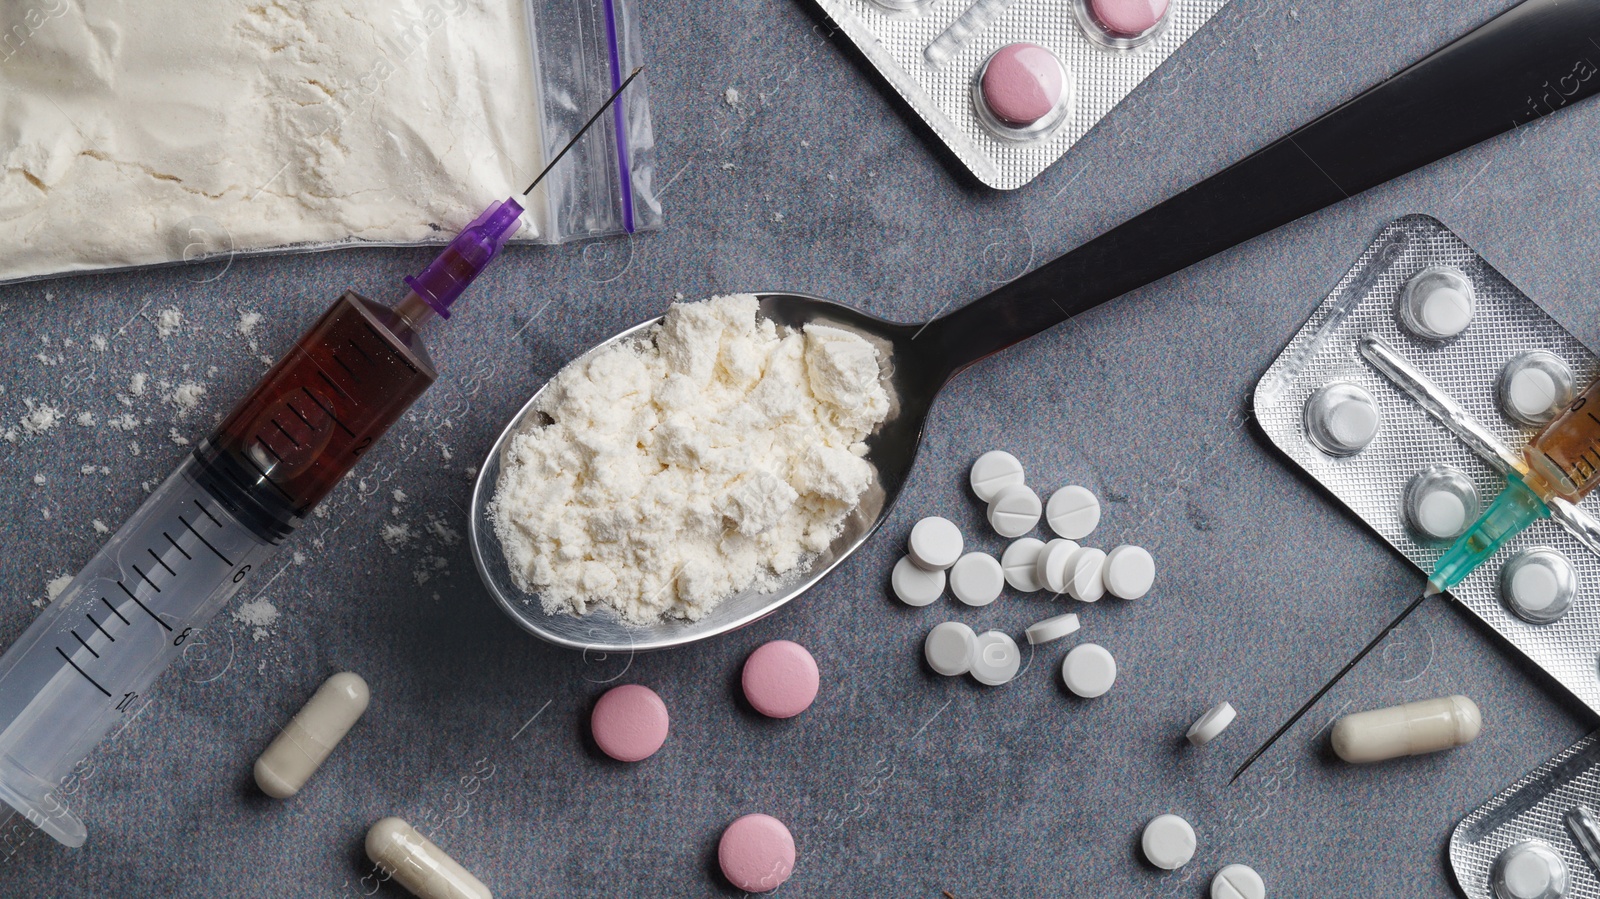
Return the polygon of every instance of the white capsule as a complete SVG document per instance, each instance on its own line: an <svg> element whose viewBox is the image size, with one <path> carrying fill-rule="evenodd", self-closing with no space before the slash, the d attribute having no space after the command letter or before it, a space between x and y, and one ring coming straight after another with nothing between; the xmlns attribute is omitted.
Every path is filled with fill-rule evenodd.
<svg viewBox="0 0 1600 899"><path fill-rule="evenodd" d="M1041 516L1042 506L1037 494L1023 483L1007 487L995 496L988 509L988 520L995 531L1002 537L1011 538L1019 537L1036 527Z"/></svg>
<svg viewBox="0 0 1600 899"><path fill-rule="evenodd" d="M1001 558L1001 564L1005 574L1005 580L1015 590L1025 593L1038 592L1043 586L1037 575L1037 562L1046 545L1043 541L1030 537L1025 537L1014 541L1004 551Z"/></svg>
<svg viewBox="0 0 1600 899"><path fill-rule="evenodd" d="M268 795L280 799L295 795L318 769L368 706L370 695L368 686L358 674L343 672L328 678L280 732L254 764L254 777L261 790Z"/></svg>
<svg viewBox="0 0 1600 899"><path fill-rule="evenodd" d="M1045 516L1050 528L1061 537L1073 540L1081 540L1088 536L1098 525L1101 515L1100 503L1091 491L1079 485L1070 485L1056 491L1050 496Z"/></svg>
<svg viewBox="0 0 1600 899"><path fill-rule="evenodd" d="M963 550L963 540L960 530L953 522L941 517L929 517L921 520L913 527L908 540L909 557L919 566L928 570L938 570L949 569L961 555Z"/></svg>
<svg viewBox="0 0 1600 899"><path fill-rule="evenodd" d="M992 501L1002 490L1010 486L1023 484L1025 480L1024 468L1017 458L1005 451L990 451L979 457L973 465L970 475L970 483L975 495L985 503Z"/></svg>
<svg viewBox="0 0 1600 899"><path fill-rule="evenodd" d="M1476 739L1481 730L1481 714L1475 703L1465 696L1454 695L1445 697L1352 714L1339 720L1332 729L1331 739L1334 752L1347 763L1368 763L1434 752L1467 744Z"/></svg>
<svg viewBox="0 0 1600 899"><path fill-rule="evenodd" d="M371 861L394 880L420 899L492 899L492 894L485 886L453 859L400 818L388 817L377 822L370 828L365 841L365 851Z"/></svg>

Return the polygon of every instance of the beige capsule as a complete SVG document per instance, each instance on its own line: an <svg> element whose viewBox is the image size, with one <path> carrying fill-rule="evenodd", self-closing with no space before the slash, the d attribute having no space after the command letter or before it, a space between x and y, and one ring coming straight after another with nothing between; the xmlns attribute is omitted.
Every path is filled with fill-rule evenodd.
<svg viewBox="0 0 1600 899"><path fill-rule="evenodd" d="M268 795L280 799L295 795L318 769L368 706L370 694L367 684L360 676L351 672L342 672L327 679L260 756L254 766L256 784Z"/></svg>
<svg viewBox="0 0 1600 899"><path fill-rule="evenodd" d="M1367 763L1429 753L1464 745L1476 739L1482 728L1481 714L1476 704L1465 696L1453 695L1393 707L1356 713L1340 719L1332 729L1331 740L1335 754L1348 763Z"/></svg>
<svg viewBox="0 0 1600 899"><path fill-rule="evenodd" d="M365 843L365 851L372 862L420 899L492 899L492 894L484 885L441 849L400 818L390 817L376 822L369 830Z"/></svg>

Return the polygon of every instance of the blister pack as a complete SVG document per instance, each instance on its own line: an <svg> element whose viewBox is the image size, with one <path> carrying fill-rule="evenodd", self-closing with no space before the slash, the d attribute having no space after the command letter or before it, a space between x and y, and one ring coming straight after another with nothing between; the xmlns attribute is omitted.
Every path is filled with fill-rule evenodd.
<svg viewBox="0 0 1600 899"><path fill-rule="evenodd" d="M981 182L997 189L1014 189L1031 181L1071 147L1224 5L1225 0L817 0L818 4Z"/></svg>
<svg viewBox="0 0 1600 899"><path fill-rule="evenodd" d="M1450 836L1449 862L1462 892L1471 899L1600 899L1600 732L1588 735L1465 817Z"/></svg>
<svg viewBox="0 0 1600 899"><path fill-rule="evenodd" d="M1507 475L1527 470L1522 448L1600 375L1600 360L1447 228L1431 217L1414 215L1395 220L1380 233L1264 374L1254 393L1254 412L1270 441L1426 574L1507 486ZM1575 504L1557 498L1550 503L1551 515L1513 537L1448 592L1592 709L1600 711L1600 528L1595 495Z"/></svg>

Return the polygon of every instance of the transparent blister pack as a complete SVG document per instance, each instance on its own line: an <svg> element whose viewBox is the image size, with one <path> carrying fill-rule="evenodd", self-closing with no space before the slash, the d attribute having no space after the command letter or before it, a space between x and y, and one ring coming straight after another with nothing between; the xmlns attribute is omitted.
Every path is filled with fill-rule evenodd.
<svg viewBox="0 0 1600 899"><path fill-rule="evenodd" d="M1305 323L1257 384L1253 400L1256 418L1272 443L1427 575L1452 543L1507 486L1506 475L1525 469L1522 450L1552 416L1600 374L1600 360L1445 226L1430 217L1412 214L1388 225ZM1600 709L1600 502L1594 494L1576 504L1553 500L1550 517L1528 527L1447 592L1592 709Z"/></svg>
<svg viewBox="0 0 1600 899"><path fill-rule="evenodd" d="M519 193L645 58L635 0L524 0L486 8L457 0L408 0L301 12L304 21L230 0L208 9L206 23L247 35L214 42L217 58L232 65L255 59L257 41L275 46L255 89L232 84L213 95L157 97L147 92L106 99L80 91L77 69L94 64L75 44L97 28L116 31L120 12L59 0L61 12L0 51L0 122L20 134L0 183L0 224L31 236L0 256L0 285L73 274L225 260L356 247L445 245L488 203L515 191L526 210L512 243L549 244L656 229L663 218L655 187L655 145L645 72L525 199ZM170 33L109 61L133 90L151 76L193 84L210 58L192 58L184 33ZM198 109L209 124L197 132L163 120ZM102 111L123 105L140 114L127 124ZM0 31L12 30L7 17L27 8L0 9ZM80 130L73 122L92 113L95 127Z"/></svg>
<svg viewBox="0 0 1600 899"><path fill-rule="evenodd" d="M1468 815L1453 831L1449 843L1449 862L1458 884L1467 899L1600 899L1600 734L1587 735Z"/></svg>
<svg viewBox="0 0 1600 899"><path fill-rule="evenodd" d="M1225 0L817 0L818 4L960 160L984 184L1002 190L1024 186L1051 165L1225 5Z"/></svg>

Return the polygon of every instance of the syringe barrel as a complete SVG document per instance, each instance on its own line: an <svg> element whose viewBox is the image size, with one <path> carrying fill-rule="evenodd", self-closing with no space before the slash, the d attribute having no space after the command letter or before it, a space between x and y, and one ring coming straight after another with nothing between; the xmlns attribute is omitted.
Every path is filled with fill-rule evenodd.
<svg viewBox="0 0 1600 899"><path fill-rule="evenodd" d="M436 373L408 318L348 291L312 326L84 568L0 660L0 797L64 844L82 845L86 829L51 793L124 715L134 713L155 678L179 656L192 630L202 626L259 570L260 564L435 379Z"/></svg>
<svg viewBox="0 0 1600 899"><path fill-rule="evenodd" d="M85 826L52 794L78 763L124 718L137 713L153 681L184 652L194 629L201 627L255 574L276 545L239 520L200 483L200 465L191 455L141 506L0 659L0 797L66 846L82 845Z"/></svg>
<svg viewBox="0 0 1600 899"><path fill-rule="evenodd" d="M1529 442L1524 451L1531 471L1548 486L1549 492L1572 502L1578 502L1600 483L1600 381L1596 381L1574 400L1563 413L1553 420Z"/></svg>

